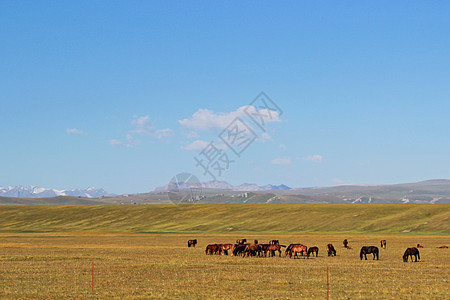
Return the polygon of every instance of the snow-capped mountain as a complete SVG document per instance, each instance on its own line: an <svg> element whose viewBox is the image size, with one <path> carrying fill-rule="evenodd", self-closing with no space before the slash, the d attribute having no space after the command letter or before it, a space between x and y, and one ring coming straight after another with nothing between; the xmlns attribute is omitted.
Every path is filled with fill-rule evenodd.
<svg viewBox="0 0 450 300"><path fill-rule="evenodd" d="M291 188L283 184L281 185L270 185L260 186L256 184L251 184L245 183L238 186L234 186L229 183L225 181L220 181L214 180L200 183L202 188L209 189L225 190L236 191L259 191L282 190L290 190ZM167 191L170 187L167 185L155 188L154 191ZM182 189L189 188L189 184L180 184L177 188ZM192 185L196 185L195 183Z"/></svg>
<svg viewBox="0 0 450 300"><path fill-rule="evenodd" d="M87 198L96 198L104 196L114 196L103 189L97 189L90 187L86 189L59 190L49 188L45 188L33 186L9 186L5 188L0 187L0 196L3 197L31 198L41 198L61 196L71 196Z"/></svg>

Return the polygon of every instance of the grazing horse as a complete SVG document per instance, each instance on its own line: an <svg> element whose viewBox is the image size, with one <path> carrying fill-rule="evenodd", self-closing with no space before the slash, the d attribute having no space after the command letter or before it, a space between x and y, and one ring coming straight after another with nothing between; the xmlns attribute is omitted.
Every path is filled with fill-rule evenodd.
<svg viewBox="0 0 450 300"><path fill-rule="evenodd" d="M291 244L286 248L285 253L286 257L288 255L292 247L297 246L304 246L303 244L299 243L297 244ZM285 247L284 245L283 247ZM303 256L303 253L302 254Z"/></svg>
<svg viewBox="0 0 450 300"><path fill-rule="evenodd" d="M209 255L215 254L217 253L219 249L219 245L215 244L210 244L209 246L208 244L205 250L205 254L211 254Z"/></svg>
<svg viewBox="0 0 450 300"><path fill-rule="evenodd" d="M188 240L188 247L195 247L197 243L197 239L192 239L194 240Z"/></svg>
<svg viewBox="0 0 450 300"><path fill-rule="evenodd" d="M279 240L271 240L269 243L269 244L274 245L278 245L279 244Z"/></svg>
<svg viewBox="0 0 450 300"><path fill-rule="evenodd" d="M220 255L225 254L223 255L228 255L228 250L233 250L234 245L232 244L220 244L218 245L219 247L219 253Z"/></svg>
<svg viewBox="0 0 450 300"><path fill-rule="evenodd" d="M336 256L336 251L333 245L332 244L328 244L326 249L327 249L328 256Z"/></svg>
<svg viewBox="0 0 450 300"><path fill-rule="evenodd" d="M312 254L311 253L313 254L313 257L315 252L316 256L316 258L319 254L319 247L310 247L308 250L307 258L308 257Z"/></svg>
<svg viewBox="0 0 450 300"><path fill-rule="evenodd" d="M245 239L238 239L237 241L236 239L236 244L243 244L247 242L247 240Z"/></svg>
<svg viewBox="0 0 450 300"><path fill-rule="evenodd" d="M233 252L232 250L233 256L237 256L241 254L242 254L245 249L247 245L248 244L235 244L233 248Z"/></svg>
<svg viewBox="0 0 450 300"><path fill-rule="evenodd" d="M366 260L367 260L367 256L365 255L372 253L373 255L373 260L375 260L375 257L378 261L379 259L379 251L378 247L372 246L364 246L361 248L360 255L360 259L362 260L364 255L365 259Z"/></svg>
<svg viewBox="0 0 450 300"><path fill-rule="evenodd" d="M299 256L296 255L299 253L301 253L303 257L303 255L307 254L307 246L298 244L299 245L293 245L290 250L289 253L289 258L292 258L292 254L294 254L294 259Z"/></svg>
<svg viewBox="0 0 450 300"><path fill-rule="evenodd" d="M382 240L380 241L381 247L382 248L386 249L386 240Z"/></svg>
<svg viewBox="0 0 450 300"><path fill-rule="evenodd" d="M418 243L416 247L419 248L423 248L423 246L419 244Z"/></svg>
<svg viewBox="0 0 450 300"><path fill-rule="evenodd" d="M275 251L278 251L279 253L280 258L281 256L281 247L285 247L287 246L276 244L269 244L264 250L264 256L267 256L267 252L269 252L269 257L274 256L275 256Z"/></svg>
<svg viewBox="0 0 450 300"><path fill-rule="evenodd" d="M247 244L243 252L243 257L248 256L261 256L261 246L257 244Z"/></svg>
<svg viewBox="0 0 450 300"><path fill-rule="evenodd" d="M313 256L314 256L314 252L316 257L318 256L319 248L317 247L311 247L308 249L307 256L308 258L312 252Z"/></svg>
<svg viewBox="0 0 450 300"><path fill-rule="evenodd" d="M347 239L344 239L343 244L345 248L348 248L348 243Z"/></svg>
<svg viewBox="0 0 450 300"><path fill-rule="evenodd" d="M408 256L412 257L411 258L411 261L413 261L413 254L415 258L415 261L416 263L418 258L420 261L420 257L419 250L415 247L411 247L413 248L407 248L403 256L403 261L406 262L408 261Z"/></svg>

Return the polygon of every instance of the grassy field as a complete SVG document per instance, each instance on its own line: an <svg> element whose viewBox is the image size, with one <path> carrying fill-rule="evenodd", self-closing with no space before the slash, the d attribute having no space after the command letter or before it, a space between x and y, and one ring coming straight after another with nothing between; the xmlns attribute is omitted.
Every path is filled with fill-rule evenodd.
<svg viewBox="0 0 450 300"><path fill-rule="evenodd" d="M0 232L77 232L81 231L143 233L301 233L353 233L414 234L441 234L450 235L450 206L443 204L439 205L419 204L272 204L225 205L127 205L73 206L0 206Z"/></svg>
<svg viewBox="0 0 450 300"><path fill-rule="evenodd" d="M329 267L330 299L449 299L450 249L435 249L438 245L449 244L449 236L387 236L387 250L380 250L380 261L360 261L358 249L363 245L377 245L383 236L369 235L225 235L133 234L28 233L10 234L2 233L0 237L0 297L8 299L109 298L179 298L202 299L208 298L251 299L259 298L326 299L326 268ZM301 242L310 246L316 245L320 248L319 257L307 259L290 259L286 257L250 258L204 255L205 244L230 242L242 237L264 241L277 237L282 243ZM402 255L406 247L412 246L419 243L425 246L421 251L421 261L416 263L402 263ZM337 247L337 257L325 257L325 245L331 242ZM192 237L200 239L197 248L186 248L186 240ZM348 239L352 250L344 249L341 242L344 238ZM91 284L92 262L94 262L94 293Z"/></svg>
<svg viewBox="0 0 450 300"><path fill-rule="evenodd" d="M436 249L442 245L450 245L449 224L449 208L445 205L271 205L151 205L143 206L118 205L98 206L0 206L0 299L42 299L133 298L248 299L261 298L294 299L325 299L327 294L326 285L326 270L329 266L330 299L449 299L450 249ZM209 243L233 243L237 238L258 239L261 243L278 238L282 244L297 242L320 248L318 258L292 260L286 257L250 258L205 255L204 248ZM387 239L387 249L380 249L380 261L359 260L359 248L364 245L379 245L379 239ZM403 263L402 258L404 250L418 243L425 245L421 252L421 261L417 263ZM337 257L325 257L325 245L332 242L337 250ZM186 240L195 237L199 240L198 248L187 248ZM94 291L91 290L92 262L94 262ZM344 249L341 241L348 238L351 249Z"/></svg>

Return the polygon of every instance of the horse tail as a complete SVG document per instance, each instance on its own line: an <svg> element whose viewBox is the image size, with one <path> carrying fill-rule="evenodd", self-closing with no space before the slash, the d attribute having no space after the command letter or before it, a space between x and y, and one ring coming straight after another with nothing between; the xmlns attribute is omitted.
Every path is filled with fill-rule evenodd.
<svg viewBox="0 0 450 300"><path fill-rule="evenodd" d="M365 248L361 248L360 255L360 256L361 261L363 259L364 249Z"/></svg>
<svg viewBox="0 0 450 300"><path fill-rule="evenodd" d="M420 259L420 257L419 250L417 250L417 254L419 261Z"/></svg>

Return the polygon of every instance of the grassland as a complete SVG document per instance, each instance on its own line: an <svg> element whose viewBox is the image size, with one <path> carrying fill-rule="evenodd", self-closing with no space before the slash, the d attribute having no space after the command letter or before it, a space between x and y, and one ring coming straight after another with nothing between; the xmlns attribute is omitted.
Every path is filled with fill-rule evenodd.
<svg viewBox="0 0 450 300"><path fill-rule="evenodd" d="M156 205L136 206L124 205L88 206L0 206L0 299L102 299L106 298L203 299L213 298L242 299L268 298L285 299L326 299L326 267L330 272L330 299L449 299L450 250L435 247L450 244L449 225L449 208L445 205L279 205ZM206 244L234 242L237 238L258 239L261 243L276 238L283 244L299 242L320 248L319 257L295 260L284 257L262 258L248 258L204 255ZM380 261L359 260L359 248L364 245L379 245L379 239L387 239L387 249L381 249ZM425 245L421 252L421 262L405 264L402 259L403 250L418 243ZM327 243L333 243L337 250L337 257L327 257L324 250ZM197 237L199 243L197 248L186 248L186 240ZM342 248L343 238L349 239L351 249ZM94 291L91 290L92 262L94 262Z"/></svg>
<svg viewBox="0 0 450 300"><path fill-rule="evenodd" d="M7 299L42 299L135 298L244 299L266 298L287 299L326 299L326 267L330 269L330 299L449 299L450 250L434 248L449 242L449 236L387 236L387 250L381 249L380 261L359 261L358 248L363 245L378 245L378 241L386 236L370 235L229 235L221 234L191 236L200 239L198 248L186 248L186 240L192 235L160 234L83 234L78 233L14 234L2 233L0 237L0 297ZM209 243L222 243L234 241L238 237L267 241L272 238L279 238L282 243L301 242L310 246L317 245L320 249L318 258L292 260L286 257L260 258L248 258L204 255L204 246ZM405 248L419 243L425 246L421 251L421 261L416 263L403 263L401 257ZM337 247L337 257L326 257L324 251L325 245L331 242ZM342 241L346 237L353 249L347 250L342 247ZM92 262L94 262L94 292L91 291Z"/></svg>
<svg viewBox="0 0 450 300"><path fill-rule="evenodd" d="M413 205L397 204L282 204L251 204L247 205L136 205L72 206L0 206L0 232L78 232L83 231L141 233L297 233L302 233L393 234L441 234L450 235L450 206L417 204Z"/></svg>

